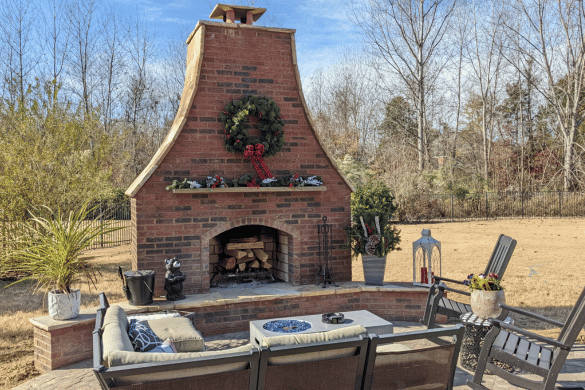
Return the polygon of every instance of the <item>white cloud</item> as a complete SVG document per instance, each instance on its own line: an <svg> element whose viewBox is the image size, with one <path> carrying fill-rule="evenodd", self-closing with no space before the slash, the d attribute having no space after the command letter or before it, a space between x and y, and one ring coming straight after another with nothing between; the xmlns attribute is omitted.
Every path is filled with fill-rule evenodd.
<svg viewBox="0 0 585 390"><path fill-rule="evenodd" d="M192 7L192 2L187 0L176 0L169 4L168 3L168 7L178 9L183 9L187 8Z"/></svg>

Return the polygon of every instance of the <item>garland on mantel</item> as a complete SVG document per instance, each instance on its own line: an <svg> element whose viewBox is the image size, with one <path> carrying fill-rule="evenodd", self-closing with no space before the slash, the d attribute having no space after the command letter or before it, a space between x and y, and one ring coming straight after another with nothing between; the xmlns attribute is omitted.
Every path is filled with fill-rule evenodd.
<svg viewBox="0 0 585 390"><path fill-rule="evenodd" d="M219 188L238 187L248 187L252 188L267 187L288 187L293 188L309 186L323 186L322 178L318 176L311 176L305 179L297 174L275 178L269 178L262 180L254 179L251 174L246 174L239 178L227 180L217 175L213 176L209 176L205 179L197 180L190 180L186 178L181 181L175 179L172 184L166 187L166 190L179 189Z"/></svg>

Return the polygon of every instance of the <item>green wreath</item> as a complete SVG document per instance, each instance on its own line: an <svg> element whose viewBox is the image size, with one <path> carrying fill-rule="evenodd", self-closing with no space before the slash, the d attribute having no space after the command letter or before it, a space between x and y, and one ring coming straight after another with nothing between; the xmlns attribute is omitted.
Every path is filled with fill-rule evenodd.
<svg viewBox="0 0 585 390"><path fill-rule="evenodd" d="M266 97L260 97L253 95L248 95L239 100L234 100L227 104L221 115L221 120L224 125L226 137L225 142L226 150L233 153L243 153L248 145L264 144L264 157L269 157L274 155L280 151L285 141L283 128L284 124L284 120L279 117L280 109L273 99ZM258 117L259 123L258 127L261 133L260 139L251 139L248 133L247 116L253 115Z"/></svg>

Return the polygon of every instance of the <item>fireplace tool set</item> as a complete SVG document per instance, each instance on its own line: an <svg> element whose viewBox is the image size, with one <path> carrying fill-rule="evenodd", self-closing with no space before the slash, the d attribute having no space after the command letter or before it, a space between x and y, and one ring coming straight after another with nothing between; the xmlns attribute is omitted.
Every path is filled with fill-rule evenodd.
<svg viewBox="0 0 585 390"><path fill-rule="evenodd" d="M328 283L338 287L333 278L333 275L331 270L332 248L332 225L327 223L327 217L323 216L323 225L317 225L318 230L319 250L318 254L319 258L319 268L316 277L317 281L317 285L323 283L323 288L327 287Z"/></svg>

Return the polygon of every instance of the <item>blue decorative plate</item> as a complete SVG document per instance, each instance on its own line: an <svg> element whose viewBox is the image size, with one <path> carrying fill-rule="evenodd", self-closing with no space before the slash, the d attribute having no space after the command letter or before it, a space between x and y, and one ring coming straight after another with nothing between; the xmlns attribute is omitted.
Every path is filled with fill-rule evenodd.
<svg viewBox="0 0 585 390"><path fill-rule="evenodd" d="M308 322L300 320L274 320L266 323L263 326L264 329L272 332L281 333L296 333L305 331L311 328L311 324Z"/></svg>

